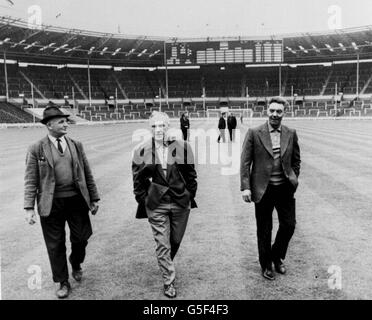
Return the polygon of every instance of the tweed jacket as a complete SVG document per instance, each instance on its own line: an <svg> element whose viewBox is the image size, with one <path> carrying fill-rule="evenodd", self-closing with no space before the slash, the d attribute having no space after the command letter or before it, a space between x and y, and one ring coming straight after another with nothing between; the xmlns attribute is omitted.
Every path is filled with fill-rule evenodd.
<svg viewBox="0 0 372 320"><path fill-rule="evenodd" d="M51 209L53 200L55 185L54 165L52 156L51 143L47 136L29 147L26 158L26 166L24 182L24 209L34 208L36 200L37 210L40 216L45 217L49 216ZM79 190L89 208L91 208L91 202L99 200L99 196L95 182L87 159L83 147L82 143L65 136L67 144L71 154L72 160L73 177L77 190Z"/></svg>

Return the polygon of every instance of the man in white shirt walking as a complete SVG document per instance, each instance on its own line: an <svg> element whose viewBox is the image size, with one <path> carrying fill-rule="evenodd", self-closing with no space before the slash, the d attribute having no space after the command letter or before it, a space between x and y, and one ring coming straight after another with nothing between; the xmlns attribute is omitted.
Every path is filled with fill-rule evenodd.
<svg viewBox="0 0 372 320"><path fill-rule="evenodd" d="M171 299L177 296L175 284L176 273L174 259L180 246L187 225L190 209L196 207L195 198L197 188L196 173L192 150L187 141L170 139L167 134L169 126L169 118L165 113L155 112L150 119L150 124L152 131L152 138L140 145L134 150L132 166L134 194L138 205L136 218L148 218L156 244L156 253L160 269L162 273L164 286L164 294Z"/></svg>

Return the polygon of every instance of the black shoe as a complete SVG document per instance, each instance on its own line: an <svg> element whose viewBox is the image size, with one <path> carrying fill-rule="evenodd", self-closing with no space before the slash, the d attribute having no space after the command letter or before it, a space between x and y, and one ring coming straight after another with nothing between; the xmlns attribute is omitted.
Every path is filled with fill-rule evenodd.
<svg viewBox="0 0 372 320"><path fill-rule="evenodd" d="M71 274L72 276L75 280L75 281L80 282L82 279L83 273L82 269L78 270L75 270L73 269Z"/></svg>
<svg viewBox="0 0 372 320"><path fill-rule="evenodd" d="M280 259L279 261L275 261L274 263L275 269L277 272L281 274L285 274L286 272L286 268L284 264Z"/></svg>
<svg viewBox="0 0 372 320"><path fill-rule="evenodd" d="M71 287L68 281L65 281L60 283L60 288L56 291L56 295L59 299L63 299L68 297L69 293L70 293Z"/></svg>
<svg viewBox="0 0 372 320"><path fill-rule="evenodd" d="M275 280L275 277L273 272L272 269L267 268L263 270L262 273L263 277L269 280Z"/></svg>
<svg viewBox="0 0 372 320"><path fill-rule="evenodd" d="M173 282L169 285L164 285L164 295L170 298L175 298L177 295L176 289Z"/></svg>
<svg viewBox="0 0 372 320"><path fill-rule="evenodd" d="M72 269L72 277L78 282L80 282L82 280L83 272L80 266L81 265L75 266L73 265L71 261L71 256L69 256L69 261L71 265Z"/></svg>

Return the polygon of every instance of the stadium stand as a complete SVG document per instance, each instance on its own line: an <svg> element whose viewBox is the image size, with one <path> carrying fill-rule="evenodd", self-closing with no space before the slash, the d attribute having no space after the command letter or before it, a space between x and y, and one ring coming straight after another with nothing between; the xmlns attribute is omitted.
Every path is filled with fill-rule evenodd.
<svg viewBox="0 0 372 320"><path fill-rule="evenodd" d="M261 117L265 115L265 101L271 96L279 94L277 75L277 68L235 68L222 71L215 68L204 68L200 70L170 70L169 75L169 97L179 99L179 102L171 102L167 106L163 100L162 109L172 117L179 117L182 112L189 111L191 117L207 117L202 100L203 87L207 98L215 98L215 101L205 102L205 110L215 110L219 108L221 99L240 98L240 101L229 102L231 110L247 108L245 100L246 88L249 88L250 97L257 97L247 105L253 112L253 117ZM117 72L112 70L92 70L91 72L91 96L94 103L90 107L86 103L78 106L78 116L90 121L125 120L147 118L153 109L159 109L159 103L155 101L159 94L159 88L164 99L165 94L163 81L164 71L130 70ZM335 102L334 98L336 84L337 91L350 96L357 90L354 64L327 66L304 66L295 68L285 67L283 71L282 93L295 106L286 116L335 116ZM19 98L22 93L31 106L31 82L33 82L35 99L45 100L44 105L51 99L62 99L66 96L73 105L72 94L76 101L80 99L88 100L89 90L87 69L45 67L39 66L20 67L13 65L8 68L9 94L11 98ZM353 98L337 102L337 115L354 116L371 115L369 99L357 99ZM359 91L367 94L372 92L372 64L362 64L360 71ZM16 116L10 120L4 115L1 122L15 122ZM127 103L118 103L115 108L115 96L120 100L127 100ZM0 96L5 94L5 85L1 83ZM130 99L143 101L130 104ZM293 101L292 93L297 95L296 101ZM190 104L181 102L189 98ZM152 102L146 104L146 99ZM43 103L35 105L40 107Z"/></svg>
<svg viewBox="0 0 372 320"><path fill-rule="evenodd" d="M0 123L29 123L33 122L33 116L16 106L9 103L4 102L0 102Z"/></svg>
<svg viewBox="0 0 372 320"><path fill-rule="evenodd" d="M170 98L193 98L202 96L204 87L207 97L244 97L247 86L251 97L267 97L279 94L277 68L252 68L248 71L243 67L229 71L221 71L205 68L201 71L197 70L180 70L169 72L169 83L168 90ZM23 74L30 80L38 90L34 92L35 98L56 99L63 99L67 94L71 99L73 90L76 99L87 99L89 92L87 70L83 69L40 67L19 68L13 65L8 72L10 97L17 98L22 92L26 97L31 98L31 84L21 75ZM291 87L298 96L321 96L334 95L336 83L338 91L347 94L355 94L357 89L354 64L329 67L314 66L310 67L284 68L283 75L282 95L291 97ZM161 81L164 76L162 72L152 72L144 70L119 72L111 70L91 70L91 91L92 99L108 99L115 96L117 91L118 99L153 99L159 95L159 87L164 97L164 86ZM361 92L365 85L364 93L372 93L372 81L368 81L372 74L372 64L362 65L360 72L359 89ZM3 82L0 87L0 95L5 95L5 86Z"/></svg>
<svg viewBox="0 0 372 320"><path fill-rule="evenodd" d="M191 117L208 117L218 115L220 106L227 106L238 114L248 110L251 117L262 117L266 115L266 103L271 96L281 95L288 99L290 106L286 113L287 117L371 116L372 80L372 45L370 41L370 26L336 32L312 33L311 38L302 34L283 38L283 60L281 64L268 64L220 63L202 64L194 68L164 68L164 49L167 38L148 38L114 35L109 39L105 33L72 30L45 26L37 33L28 28L27 23L0 16L0 39L8 39L1 42L0 52L13 62L6 64L6 75L3 61L0 68L0 78L8 81L0 81L0 100L11 102L1 104L1 122L30 121L30 115L21 109L27 107L44 107L50 99L62 106L70 106L77 117L91 121L128 120L147 118L153 110L161 109L172 117L178 117L187 110ZM72 35L66 44L66 34ZM34 37L33 42L27 41L28 37ZM342 50L339 45L342 41L345 45ZM350 38L355 41L351 46ZM201 39L200 46L205 47Z"/></svg>

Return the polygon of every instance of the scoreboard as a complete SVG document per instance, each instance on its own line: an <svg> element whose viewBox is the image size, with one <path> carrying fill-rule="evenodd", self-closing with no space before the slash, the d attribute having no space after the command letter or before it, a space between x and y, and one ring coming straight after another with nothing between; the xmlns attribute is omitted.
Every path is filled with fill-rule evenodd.
<svg viewBox="0 0 372 320"><path fill-rule="evenodd" d="M243 63L247 64L264 63L278 63L283 62L283 45L282 40L233 40L231 41L225 41L185 42L179 41L166 43L166 60L168 66L177 65L195 65L218 64Z"/></svg>

